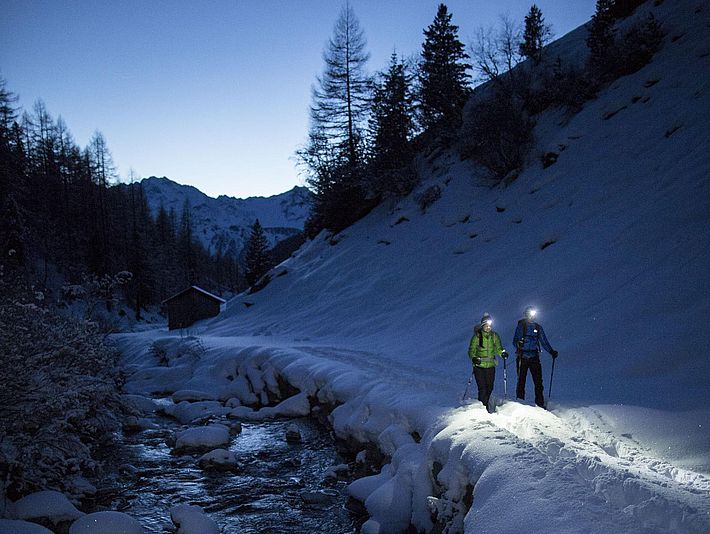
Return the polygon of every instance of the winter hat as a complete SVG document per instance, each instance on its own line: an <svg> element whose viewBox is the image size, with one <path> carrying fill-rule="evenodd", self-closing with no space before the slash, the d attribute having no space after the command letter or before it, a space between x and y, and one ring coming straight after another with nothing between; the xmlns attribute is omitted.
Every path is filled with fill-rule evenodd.
<svg viewBox="0 0 710 534"><path fill-rule="evenodd" d="M492 324L492 318L489 313L485 312L482 317L480 321L480 325L482 326L486 324L490 321Z"/></svg>

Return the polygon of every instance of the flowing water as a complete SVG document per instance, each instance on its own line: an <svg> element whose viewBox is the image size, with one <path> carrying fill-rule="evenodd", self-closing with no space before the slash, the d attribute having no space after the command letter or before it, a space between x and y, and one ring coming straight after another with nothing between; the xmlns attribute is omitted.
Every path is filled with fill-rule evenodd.
<svg viewBox="0 0 710 534"><path fill-rule="evenodd" d="M344 462L338 453L332 431L312 418L303 418L254 423L243 423L242 432L232 438L228 449L236 453L239 465L235 472L202 471L195 463L201 454L174 454L168 444L175 433L185 427L168 418L157 415L152 418L159 427L125 435L120 445L110 452L109 462L122 472L102 481L97 509L110 509L122 511L136 518L148 532L176 532L169 513L171 507L180 504L198 505L217 523L223 534L242 533L355 533L364 519L349 511L345 480L325 480L323 474L331 467ZM303 438L295 444L286 440L286 429L294 424Z"/></svg>

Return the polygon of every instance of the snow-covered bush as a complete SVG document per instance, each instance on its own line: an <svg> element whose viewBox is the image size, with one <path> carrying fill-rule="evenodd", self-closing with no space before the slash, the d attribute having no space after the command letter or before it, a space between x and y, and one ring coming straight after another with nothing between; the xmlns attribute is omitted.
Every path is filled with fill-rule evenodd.
<svg viewBox="0 0 710 534"><path fill-rule="evenodd" d="M35 304L33 293L0 277L0 411L0 478L5 481L8 496L15 499L36 490L54 489L76 496L85 491L86 483L82 484L82 475L88 475L97 468L91 454L102 441L111 439L113 432L118 426L114 412L118 411L120 404L117 380L116 353L105 346L101 335L86 323L77 323Z"/></svg>
<svg viewBox="0 0 710 534"><path fill-rule="evenodd" d="M463 158L469 158L489 169L494 176L502 178L514 170L521 168L533 140L534 123L524 106L524 101L513 94L498 90L493 96L475 101L467 108L462 129L462 139L460 151Z"/></svg>
<svg viewBox="0 0 710 534"><path fill-rule="evenodd" d="M416 200L422 212L426 212L426 210L438 200L440 199L442 194L440 186L435 185L428 188L422 193L417 196Z"/></svg>

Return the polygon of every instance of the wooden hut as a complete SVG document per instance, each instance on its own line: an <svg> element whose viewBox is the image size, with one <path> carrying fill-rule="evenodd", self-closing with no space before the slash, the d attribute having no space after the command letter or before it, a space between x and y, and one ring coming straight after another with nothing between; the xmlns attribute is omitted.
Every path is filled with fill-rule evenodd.
<svg viewBox="0 0 710 534"><path fill-rule="evenodd" d="M197 321L215 316L219 314L225 304L224 300L196 286L192 286L182 291L163 301L163 305L167 307L169 330L187 328Z"/></svg>

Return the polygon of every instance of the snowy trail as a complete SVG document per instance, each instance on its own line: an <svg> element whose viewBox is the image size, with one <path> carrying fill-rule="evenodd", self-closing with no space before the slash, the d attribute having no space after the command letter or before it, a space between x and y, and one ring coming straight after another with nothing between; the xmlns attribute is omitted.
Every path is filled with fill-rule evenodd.
<svg viewBox="0 0 710 534"><path fill-rule="evenodd" d="M707 532L710 527L710 481L703 429L687 438L701 468L692 468L661 453L675 428L663 416L683 419L671 413L642 410L634 417L644 420L644 427L633 426L633 407L598 406L576 407L554 406L551 412L509 400L489 415L477 401L461 407L459 399L467 378L455 369L441 369L431 372L419 365L395 364L382 354L338 346L331 342L304 344L287 339L202 336L199 341L207 350L199 360L191 359L172 387L211 391L237 368L248 375L253 387L269 381L260 377L275 371L308 395L339 406L332 413L333 427L340 436L374 443L392 458L381 474L354 482L350 492L365 503L372 518L369 532L395 532L411 523L428 530L432 528L431 511L436 508L438 519L452 532L515 532L511 525L527 524L527 531L604 532L614 529L626 532ZM124 353L145 351L150 334L124 337ZM160 373L173 382L177 368L143 370ZM546 510L543 518L529 520L538 510ZM472 503L463 507L467 492L473 494ZM177 346L184 341L161 335ZM163 387L159 376L151 387ZM703 422L707 420L707 412L698 412ZM649 433L648 427L656 424L658 430ZM645 427L647 436L636 431Z"/></svg>

